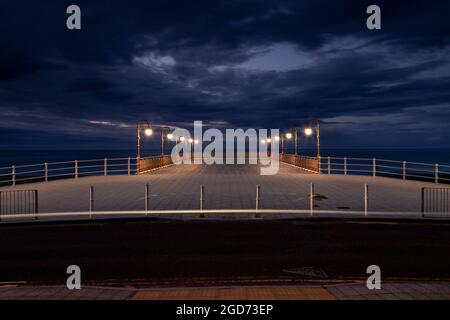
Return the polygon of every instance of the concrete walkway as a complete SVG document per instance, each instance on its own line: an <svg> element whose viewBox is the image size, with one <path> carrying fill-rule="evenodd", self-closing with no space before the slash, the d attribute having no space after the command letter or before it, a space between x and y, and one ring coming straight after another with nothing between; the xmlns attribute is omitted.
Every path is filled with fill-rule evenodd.
<svg viewBox="0 0 450 320"><path fill-rule="evenodd" d="M390 282L382 284L382 290L368 290L363 283L353 284L328 285L320 286L271 286L227 287L185 288L156 288L146 289L124 288L90 287L84 287L80 290L69 290L64 287L47 286L33 287L0 287L0 300L113 300L124 300L128 299L139 300L446 300L450 299L450 282Z"/></svg>
<svg viewBox="0 0 450 320"><path fill-rule="evenodd" d="M11 188L4 187L0 190L14 190L35 189L39 190L39 212L70 212L87 211L89 207L89 186L95 186L95 211L143 210L145 184L150 183L150 210L180 210L199 208L199 192L201 183L205 186L205 209L253 209L255 205L255 188L258 183L261 187L261 209L309 209L309 192L311 182L315 183L316 197L316 210L360 211L364 209L363 193L365 183L369 184L369 211L419 212L421 205L421 187L435 185L430 183L366 176L320 175L307 173L301 169L282 163L277 175L262 177L258 166L242 165L190 165L172 166L158 170L146 175L134 176L106 176L90 177L21 185Z"/></svg>

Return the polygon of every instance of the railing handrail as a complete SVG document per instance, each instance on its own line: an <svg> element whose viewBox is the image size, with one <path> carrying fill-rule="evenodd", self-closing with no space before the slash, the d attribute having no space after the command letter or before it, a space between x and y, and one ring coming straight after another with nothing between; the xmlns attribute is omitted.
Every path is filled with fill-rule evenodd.
<svg viewBox="0 0 450 320"><path fill-rule="evenodd" d="M433 181L437 184L441 182L450 182L450 172L446 171L450 166L446 165L417 162L413 162L373 158L371 159L346 157L336 157L326 156L320 159L320 172L331 174L334 173L342 173L345 175L353 173L373 175L374 177L379 175L382 176L395 178L398 177L404 180L411 179L418 180Z"/></svg>
<svg viewBox="0 0 450 320"><path fill-rule="evenodd" d="M10 185L14 186L18 183L47 181L51 178L74 178L97 175L101 173L108 175L108 173L120 174L121 173L126 174L137 173L137 157L128 157L106 158L76 160L52 162L45 162L33 164L15 165L0 168L0 187ZM158 158L160 155L147 158Z"/></svg>
<svg viewBox="0 0 450 320"><path fill-rule="evenodd" d="M405 178L433 179L437 184L441 181L450 181L450 171L446 171L450 166L436 163L435 164L419 162L414 162L377 158L341 157L323 156L319 158L315 157L288 153L282 153L281 155L287 158L304 159L304 161L297 161L296 166L302 166L313 171L322 172L354 173L381 174L391 176L397 176ZM0 177L5 178L5 180L0 180L0 186L4 186L5 183L13 183L41 179L58 178L74 176L75 177L93 175L101 173L108 174L108 172L117 174L121 172L125 174L139 173L138 157L120 157L116 158L108 158L88 159L53 162L46 162L35 164L0 167ZM170 155L161 155L149 156L140 158L140 161L156 159L161 162L153 166L164 166L162 159ZM398 166L384 165L387 163L398 164ZM60 167L66 164L70 164L70 166ZM328 166L328 170L324 170L324 166ZM94 169L87 171L83 171L83 169ZM20 171L24 169L28 169L28 171ZM120 170L121 166L125 167ZM9 176L10 180L6 180Z"/></svg>

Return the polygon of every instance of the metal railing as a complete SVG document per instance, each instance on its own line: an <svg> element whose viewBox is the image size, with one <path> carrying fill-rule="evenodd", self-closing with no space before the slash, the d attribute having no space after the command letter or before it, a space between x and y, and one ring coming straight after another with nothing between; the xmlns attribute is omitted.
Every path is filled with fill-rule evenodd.
<svg viewBox="0 0 450 320"><path fill-rule="evenodd" d="M320 173L327 174L360 175L380 176L385 177L397 178L405 180L417 180L426 182L445 183L450 183L450 166L446 165L401 161L370 158L323 157L322 157L320 161Z"/></svg>
<svg viewBox="0 0 450 320"><path fill-rule="evenodd" d="M82 177L93 176L126 175L137 174L169 164L170 156L157 156L153 157L143 158L138 162L138 158L108 158L100 159L78 160L59 162L48 162L36 164L4 167L0 167L0 186L14 186L18 184L38 182L45 182L53 180L72 178L77 179ZM139 163L141 171L137 168Z"/></svg>
<svg viewBox="0 0 450 320"><path fill-rule="evenodd" d="M450 213L450 188L430 188L426 187L428 188L423 188L421 193L422 197L421 201L422 203L421 211L423 216L428 215L444 215Z"/></svg>
<svg viewBox="0 0 450 320"><path fill-rule="evenodd" d="M172 160L170 155L160 155L162 156L158 156L143 158L138 159L138 170L137 168L138 174L143 173L162 167L167 166L172 164Z"/></svg>
<svg viewBox="0 0 450 320"><path fill-rule="evenodd" d="M21 216L25 215L28 216L33 215L36 219L38 215L38 190L14 190L12 191L0 191L0 222L3 216L4 217L17 215Z"/></svg>
<svg viewBox="0 0 450 320"><path fill-rule="evenodd" d="M318 158L299 155L281 153L280 156L280 161L299 167L300 167L307 170L318 173L320 170L320 161Z"/></svg>

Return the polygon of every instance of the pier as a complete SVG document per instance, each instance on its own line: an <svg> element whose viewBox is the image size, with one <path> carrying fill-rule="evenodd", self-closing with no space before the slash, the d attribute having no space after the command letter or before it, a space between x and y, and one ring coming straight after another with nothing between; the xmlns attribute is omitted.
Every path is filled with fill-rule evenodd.
<svg viewBox="0 0 450 320"><path fill-rule="evenodd" d="M8 211L6 194L2 196L2 221L14 221L19 218L51 219L62 218L87 218L91 219L114 216L184 218L269 218L328 217L369 217L420 218L426 217L446 218L448 209L448 194L442 195L442 209L429 213L424 212L424 190L434 190L437 185L433 179L427 182L386 176L381 169L375 174L353 175L346 158L344 174L333 174L338 166L327 158L319 165L318 159L294 159L299 157L282 155L279 170L276 175L260 175L260 165L200 165L192 164L172 165L169 156L138 159L141 173L136 171L137 163L124 158L119 161L103 160L96 166L88 162L84 166L82 161L70 162L73 166L63 163L56 169L45 163L44 177L25 178L22 184L16 183L22 179L16 177L14 185L0 188L1 193L33 189L37 194L34 212L19 210L28 204L14 203L17 208L12 208ZM50 174L51 170L61 173L66 179Z"/></svg>

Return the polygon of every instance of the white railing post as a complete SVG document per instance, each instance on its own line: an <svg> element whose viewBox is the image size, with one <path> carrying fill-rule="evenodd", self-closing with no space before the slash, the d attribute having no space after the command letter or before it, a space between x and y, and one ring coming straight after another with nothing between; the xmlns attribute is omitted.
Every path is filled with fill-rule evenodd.
<svg viewBox="0 0 450 320"><path fill-rule="evenodd" d="M75 160L74 163L74 171L75 179L79 178L78 177L78 160Z"/></svg>
<svg viewBox="0 0 450 320"><path fill-rule="evenodd" d="M364 208L365 216L369 215L368 214L369 198L369 193L368 184L365 184L364 187Z"/></svg>
<svg viewBox="0 0 450 320"><path fill-rule="evenodd" d="M128 175L131 175L131 157L128 157Z"/></svg>
<svg viewBox="0 0 450 320"><path fill-rule="evenodd" d="M90 214L89 216L91 220L93 218L94 204L94 188L92 185L90 188L90 194L89 209Z"/></svg>
<svg viewBox="0 0 450 320"><path fill-rule="evenodd" d="M373 177L376 177L376 173L377 175L376 170L376 158L373 158Z"/></svg>
<svg viewBox="0 0 450 320"><path fill-rule="evenodd" d="M256 212L255 217L260 217L259 211L260 207L261 194L260 193L260 185L257 185L256 188L255 210Z"/></svg>
<svg viewBox="0 0 450 320"><path fill-rule="evenodd" d="M344 157L344 175L347 175L347 159L348 158Z"/></svg>
<svg viewBox="0 0 450 320"><path fill-rule="evenodd" d="M403 161L403 172L402 177L403 175L403 180L406 180L406 174L407 162L405 161Z"/></svg>
<svg viewBox="0 0 450 320"><path fill-rule="evenodd" d="M145 186L145 216L148 216L149 206L149 186L148 182Z"/></svg>
<svg viewBox="0 0 450 320"><path fill-rule="evenodd" d="M16 167L14 166L12 166L12 176L11 178L12 182L12 186L15 186L16 184Z"/></svg>
<svg viewBox="0 0 450 320"><path fill-rule="evenodd" d="M205 199L204 194L204 187L202 184L200 187L200 210L201 212L200 217L202 218L206 217L205 216L203 212Z"/></svg>
<svg viewBox="0 0 450 320"><path fill-rule="evenodd" d="M439 182L439 164L435 164L435 183L438 184Z"/></svg>
<svg viewBox="0 0 450 320"><path fill-rule="evenodd" d="M332 157L328 156L328 175L332 174L331 173L331 158Z"/></svg>
<svg viewBox="0 0 450 320"><path fill-rule="evenodd" d="M44 166L45 182L48 182L48 163L46 162L45 161Z"/></svg>
<svg viewBox="0 0 450 320"><path fill-rule="evenodd" d="M104 161L104 176L107 176L107 158L105 158Z"/></svg>
<svg viewBox="0 0 450 320"><path fill-rule="evenodd" d="M314 212L315 200L314 198L315 196L314 184L312 182L310 185L310 216L312 217Z"/></svg>

